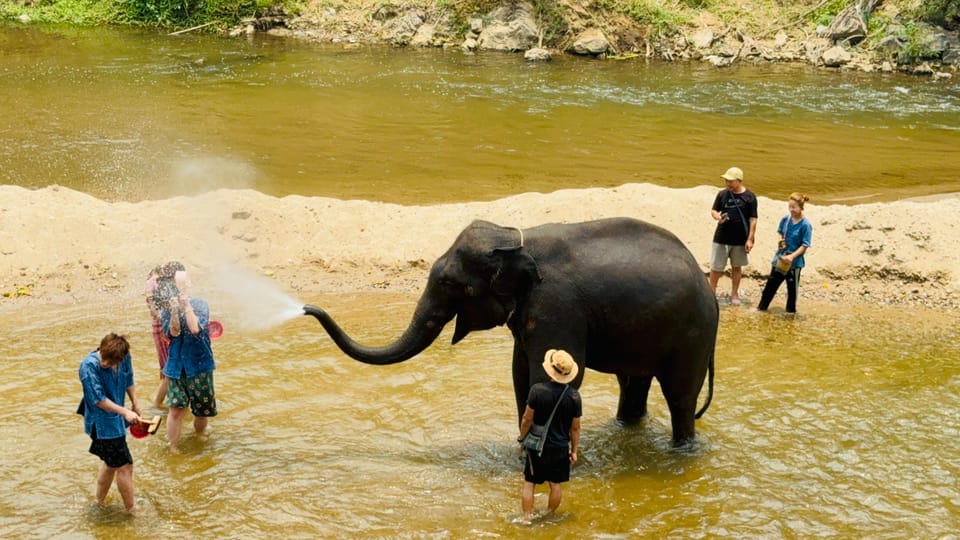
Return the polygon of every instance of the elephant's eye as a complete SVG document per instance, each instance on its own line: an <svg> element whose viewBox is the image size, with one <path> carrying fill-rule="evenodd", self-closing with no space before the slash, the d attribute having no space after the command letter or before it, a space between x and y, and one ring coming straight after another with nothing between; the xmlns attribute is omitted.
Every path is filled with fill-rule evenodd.
<svg viewBox="0 0 960 540"><path fill-rule="evenodd" d="M438 284L446 288L459 288L458 284L452 280L448 278L439 278L437 281Z"/></svg>

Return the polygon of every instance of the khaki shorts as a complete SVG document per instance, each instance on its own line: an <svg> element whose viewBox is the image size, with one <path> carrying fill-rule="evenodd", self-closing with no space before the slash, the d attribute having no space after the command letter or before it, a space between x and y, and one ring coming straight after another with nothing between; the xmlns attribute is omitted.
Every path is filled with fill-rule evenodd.
<svg viewBox="0 0 960 540"><path fill-rule="evenodd" d="M716 243L712 243L712 249L710 267L711 271L718 272L724 272L728 258L732 267L742 267L749 264L747 254L744 246L740 245L734 246Z"/></svg>

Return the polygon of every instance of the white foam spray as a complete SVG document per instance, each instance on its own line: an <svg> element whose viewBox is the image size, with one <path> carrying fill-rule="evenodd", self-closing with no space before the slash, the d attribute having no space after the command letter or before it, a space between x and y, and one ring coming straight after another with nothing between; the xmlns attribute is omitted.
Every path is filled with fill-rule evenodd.
<svg viewBox="0 0 960 540"><path fill-rule="evenodd" d="M213 286L224 305L223 312L229 312L230 316L243 330L266 330L303 315L303 303L283 292L278 285L266 277L226 263L220 263L214 269Z"/></svg>

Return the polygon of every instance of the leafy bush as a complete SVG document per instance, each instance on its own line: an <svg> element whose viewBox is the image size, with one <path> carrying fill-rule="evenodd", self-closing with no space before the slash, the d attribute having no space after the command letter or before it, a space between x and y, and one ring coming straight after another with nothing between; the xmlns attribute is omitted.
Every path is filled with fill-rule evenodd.
<svg viewBox="0 0 960 540"><path fill-rule="evenodd" d="M951 30L960 28L960 0L924 0L918 8L918 16L923 20L932 24L938 25Z"/></svg>
<svg viewBox="0 0 960 540"><path fill-rule="evenodd" d="M905 38L906 42L902 52L898 60L904 63L913 63L922 60L933 59L938 57L939 53L930 50L925 41L925 34L915 23L909 21L904 24L905 30Z"/></svg>
<svg viewBox="0 0 960 540"><path fill-rule="evenodd" d="M119 12L113 2L102 0L40 0L35 2L21 5L16 2L6 2L0 1L0 17L12 19L24 15L28 15L32 21L45 23L66 23L83 26L88 26L113 22L117 19Z"/></svg>
<svg viewBox="0 0 960 540"><path fill-rule="evenodd" d="M675 9L671 9L663 5L664 2L656 0L596 0L597 7L610 11L619 12L627 15L639 23L649 26L653 35L669 35L674 33L683 25L688 22L689 18L682 11L679 6L674 5ZM688 3L699 3L698 0L684 0Z"/></svg>
<svg viewBox="0 0 960 540"><path fill-rule="evenodd" d="M175 26L192 26L217 21L227 25L233 24L245 17L256 15L275 3L269 0L112 0L117 3L126 22L136 24L146 24L170 27Z"/></svg>
<svg viewBox="0 0 960 540"><path fill-rule="evenodd" d="M13 18L26 13L33 21L85 25L110 24L153 25L167 27L186 27L212 22L220 22L222 27L234 24L243 18L261 13L273 5L293 4L294 0L81 0L38 0L28 5L0 1L0 17Z"/></svg>
<svg viewBox="0 0 960 540"><path fill-rule="evenodd" d="M830 0L821 5L809 15L809 20L819 25L827 26L839 12L846 8L849 3L849 0Z"/></svg>

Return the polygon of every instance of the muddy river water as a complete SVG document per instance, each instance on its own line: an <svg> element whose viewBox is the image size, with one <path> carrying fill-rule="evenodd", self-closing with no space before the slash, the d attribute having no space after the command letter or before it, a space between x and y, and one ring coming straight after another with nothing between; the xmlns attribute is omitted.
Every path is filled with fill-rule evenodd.
<svg viewBox="0 0 960 540"><path fill-rule="evenodd" d="M406 363L384 367L362 365L342 356L313 319L298 317L267 330L248 330L227 312L220 317L228 330L214 345L220 415L213 420L210 440L198 441L186 427L182 455L169 454L162 434L131 442L141 514L130 520L121 511L115 491L109 508L97 509L91 496L98 459L86 452L89 442L74 411L80 395L77 364L105 332L122 329L131 335L141 396L154 392L156 365L145 310L115 305L111 319L81 307L30 311L0 321L6 369L0 371L0 528L6 537L150 538L193 535L226 538L512 538L817 537L924 538L951 537L960 521L960 454L960 342L953 316L891 308L850 310L841 306L814 305L797 319L727 307L722 313L714 402L698 425L699 441L693 453L671 452L668 412L659 391L651 392L650 418L639 427L623 428L613 423L618 392L614 377L589 371L581 389L584 401L582 452L559 515L530 527L518 526L520 473L510 373L511 338L504 329L474 334L452 348L449 328L430 349ZM307 300L327 307L361 342L386 343L403 330L416 298L372 293Z"/></svg>
<svg viewBox="0 0 960 540"><path fill-rule="evenodd" d="M78 362L111 330L130 335L141 399L155 390L156 366L147 313L141 304L40 307L3 312L0 327L0 536L8 538L745 538L954 538L960 523L960 346L955 313L808 303L797 318L733 308L722 309L714 403L698 425L699 442L690 454L671 451L668 413L658 389L651 392L649 420L635 428L615 425L616 380L590 371L585 378L582 453L558 516L527 527L513 523L519 512L520 469L510 374L511 339L505 329L476 333L451 348L449 327L432 347L409 362L387 367L364 366L343 356L312 319L298 317L258 330L210 300L227 333L214 343L219 409L209 441L199 441L186 427L183 455L170 455L163 434L130 443L136 464L137 518L120 513L115 490L105 510L91 503L97 461L76 415ZM8 28L0 30L0 80L5 102L0 127L1 182L33 187L58 183L110 200L138 201L220 187L421 204L491 199L515 193L647 181L678 188L711 183L728 164L740 164L757 193L780 199L795 188L817 193L818 202L872 201L960 191L960 93L957 83L891 76L828 73L793 67L742 67L720 71L701 66L559 60L532 66L512 55L315 46L282 40L231 41L190 34L177 39L129 31ZM295 299L326 307L359 341L386 344L405 328L416 297L366 291L349 295Z"/></svg>

